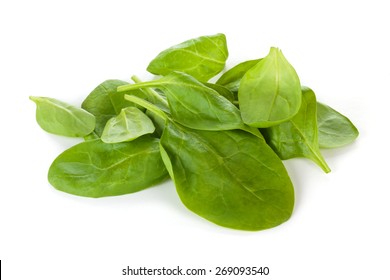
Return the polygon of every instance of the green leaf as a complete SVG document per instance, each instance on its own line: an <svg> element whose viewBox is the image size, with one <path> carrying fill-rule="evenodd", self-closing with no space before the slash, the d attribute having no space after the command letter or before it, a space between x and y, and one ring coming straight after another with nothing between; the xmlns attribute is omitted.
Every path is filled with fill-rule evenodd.
<svg viewBox="0 0 390 280"><path fill-rule="evenodd" d="M186 41L180 44L171 47L161 52L157 57L152 60L147 68L148 71L154 74L161 75L166 75L174 71L184 72L194 77L200 81L206 82L220 72L224 67L228 56L228 52L225 34L215 34L217 35L204 36Z"/></svg>
<svg viewBox="0 0 390 280"><path fill-rule="evenodd" d="M231 91L235 93L238 92L240 82L242 78L248 70L255 66L262 59L256 59L254 60L250 60L240 63L227 71L218 79L216 83L225 87Z"/></svg>
<svg viewBox="0 0 390 280"><path fill-rule="evenodd" d="M50 183L57 189L75 195L91 197L99 197L119 195L136 192L162 182L168 175L165 167L162 161L159 149L159 140L148 136L144 136L130 142L111 144L107 144L99 140L92 140L78 144L65 151L56 158L49 169L48 178Z"/></svg>
<svg viewBox="0 0 390 280"><path fill-rule="evenodd" d="M101 136L107 121L111 118L115 116L120 113L121 109L131 106L134 106L134 104L124 99L123 93L117 93L117 87L123 85L130 84L126 82L119 80L106 80L95 88L86 98L82 103L82 107L96 117L96 126L95 131L98 136ZM139 96L144 97L144 92L136 91L132 94Z"/></svg>
<svg viewBox="0 0 390 280"><path fill-rule="evenodd" d="M131 91L138 88L153 87L161 88L166 95L169 105L171 115L174 120L189 128L205 130L220 130L243 129L259 136L258 130L249 127L244 124L241 118L240 112L238 108L214 90L206 86L192 77L184 73L177 72L173 72L157 80L118 87L119 92Z"/></svg>
<svg viewBox="0 0 390 280"><path fill-rule="evenodd" d="M354 125L348 118L330 107L324 104L317 102L317 113L318 127L319 133L318 135L320 148L337 148L351 143L358 137L359 133L358 129Z"/></svg>
<svg viewBox="0 0 390 280"><path fill-rule="evenodd" d="M270 127L264 130L263 134L269 144L279 156L282 159L288 159L296 157L305 157L313 161L323 169L327 173L331 171L324 159L319 149L318 138L317 115L317 104L314 92L308 88L302 87L302 103L298 113L290 120L275 126Z"/></svg>
<svg viewBox="0 0 390 280"><path fill-rule="evenodd" d="M59 135L73 137L82 137L91 133L95 127L95 117L91 114L84 110L55 99L47 97L38 97L30 96L30 100L36 103L37 108L36 111L36 119L41 128L47 132Z"/></svg>
<svg viewBox="0 0 390 280"><path fill-rule="evenodd" d="M298 76L294 69L286 59L278 48L271 48L269 54L254 66L246 72L241 81L238 93L238 99L243 121L250 126L262 128L278 124L290 119L298 112L301 104L301 88Z"/></svg>
<svg viewBox="0 0 390 280"><path fill-rule="evenodd" d="M193 130L172 122L168 121L160 142L164 152L163 157L174 180L178 194L187 208L208 220L222 226L236 229L249 230L260 230L274 227L288 220L292 213L294 202L294 190L289 177L281 161L263 139L240 130L220 131L207 131Z"/></svg>
<svg viewBox="0 0 390 280"><path fill-rule="evenodd" d="M133 140L143 135L153 133L155 128L152 122L147 115L137 108L135 107L128 107L123 109L119 115L110 119L107 123L103 131L101 138L103 142L108 143L118 143Z"/></svg>

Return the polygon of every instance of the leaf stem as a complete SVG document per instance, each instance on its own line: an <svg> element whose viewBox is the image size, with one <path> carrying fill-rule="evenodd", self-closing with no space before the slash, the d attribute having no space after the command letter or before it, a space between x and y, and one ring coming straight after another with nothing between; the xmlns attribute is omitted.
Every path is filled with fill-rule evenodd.
<svg viewBox="0 0 390 280"><path fill-rule="evenodd" d="M169 118L168 117L166 113L155 105L151 103L150 102L140 98L133 95L131 95L125 94L124 97L125 99L134 103L145 108L146 109L152 112L161 118L165 121Z"/></svg>
<svg viewBox="0 0 390 280"><path fill-rule="evenodd" d="M315 155L314 161L320 166L325 173L327 173L331 172L331 169L330 168L321 154L318 152L319 153L314 153Z"/></svg>
<svg viewBox="0 0 390 280"><path fill-rule="evenodd" d="M152 87L161 87L161 82L160 84L159 80L151 80L153 81L139 82L141 83L123 85L118 87L117 90L119 92L132 91L132 90L145 88ZM134 75L132 78L132 80L134 76L135 77Z"/></svg>
<svg viewBox="0 0 390 280"><path fill-rule="evenodd" d="M141 88L148 96L149 99L151 100L155 100L160 103L164 106L168 108L168 104L167 100L162 97L162 96L148 86L147 87ZM130 78L137 84L141 84L146 85L144 84L146 83L141 80L135 75L134 75ZM118 87L118 91L120 91L119 89Z"/></svg>

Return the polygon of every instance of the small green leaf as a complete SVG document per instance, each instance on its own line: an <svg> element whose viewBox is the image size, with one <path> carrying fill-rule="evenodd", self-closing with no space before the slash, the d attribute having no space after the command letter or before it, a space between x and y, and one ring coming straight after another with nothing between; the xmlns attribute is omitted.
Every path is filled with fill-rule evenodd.
<svg viewBox="0 0 390 280"><path fill-rule="evenodd" d="M269 144L279 156L282 159L288 159L296 157L305 157L312 160L323 169L327 173L331 171L324 159L319 149L318 138L317 115L317 106L315 94L311 89L302 87L302 104L297 114L290 120L275 126L270 127L264 130L263 134Z"/></svg>
<svg viewBox="0 0 390 280"><path fill-rule="evenodd" d="M82 104L82 108L86 110L92 114L96 117L96 124L95 131L98 136L101 136L102 133L107 121L109 119L117 114L115 109L112 104L111 99L109 95L110 92L116 92L117 86L128 84L128 83L123 81L117 80L107 80L97 86L85 99Z"/></svg>
<svg viewBox="0 0 390 280"><path fill-rule="evenodd" d="M154 74L161 75L166 75L174 71L178 71L186 73L194 77L200 81L206 82L220 72L224 68L228 55L228 51L226 42L226 38L224 34L218 34L210 36L204 36L186 41L180 44L171 47L161 52L157 57L152 60L147 68L148 71Z"/></svg>
<svg viewBox="0 0 390 280"><path fill-rule="evenodd" d="M284 56L280 50L276 48L271 48L269 54L246 72L241 81L238 93L239 104L243 121L250 126L262 128L278 124L290 119L298 112L301 104L301 88L299 78L294 69Z"/></svg>
<svg viewBox="0 0 390 280"><path fill-rule="evenodd" d="M317 102L317 111L318 127L319 133L318 135L320 148L337 148L351 143L358 137L359 133L357 129L351 121L346 117L340 113L328 106L324 104Z"/></svg>
<svg viewBox="0 0 390 280"><path fill-rule="evenodd" d="M168 175L160 155L159 140L146 135L130 142L111 144L104 143L100 139L87 141L76 145L65 151L56 158L49 169L48 178L50 183L57 189L75 195L91 197L100 197L126 194L136 192L162 182Z"/></svg>
<svg viewBox="0 0 390 280"><path fill-rule="evenodd" d="M37 107L36 114L36 119L41 128L47 132L59 135L73 137L83 137L91 133L95 127L95 117L88 112L80 108L75 107L64 102L48 97L36 97L30 96L30 100L34 101Z"/></svg>
<svg viewBox="0 0 390 280"><path fill-rule="evenodd" d="M135 107L128 107L123 109L119 115L110 119L107 123L103 131L101 138L103 142L108 143L118 143L133 140L143 135L153 133L155 128L152 122L147 115L137 108Z"/></svg>
<svg viewBox="0 0 390 280"><path fill-rule="evenodd" d="M86 98L82 103L82 107L96 117L96 126L95 131L98 136L101 136L107 121L121 112L121 109L131 106L135 106L134 104L124 99L123 93L117 93L117 87L123 85L130 84L124 81L118 80L107 80L97 86ZM133 92L133 94L139 96L144 97L144 93L138 90Z"/></svg>

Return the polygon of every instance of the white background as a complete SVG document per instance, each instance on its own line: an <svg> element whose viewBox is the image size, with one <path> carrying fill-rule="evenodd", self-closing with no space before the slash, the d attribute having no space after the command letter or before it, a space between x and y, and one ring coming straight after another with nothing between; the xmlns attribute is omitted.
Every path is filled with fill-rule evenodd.
<svg viewBox="0 0 390 280"><path fill-rule="evenodd" d="M390 77L389 8L385 1L171 1L43 1L1 0L0 5L0 102L1 106L0 247L3 279L152 279L147 277L134 278L121 276L121 268L143 266L154 268L178 266L213 269L217 266L269 266L271 273L266 277L240 277L246 279L389 279L390 242L389 217L390 212L389 155L389 83ZM354 144L342 149L323 151L333 172L326 174L311 162L299 159L285 162L296 188L296 207L291 219L279 227L261 232L241 232L216 226L191 213L180 202L170 182L138 193L119 197L96 199L81 198L56 191L47 182L47 171L52 161L58 154L78 141L47 134L35 123L35 105L27 99L29 95L48 96L78 105L93 88L106 79L127 79L134 74L148 78L145 68L151 59L165 48L191 38L219 32L226 33L230 54L228 67L240 61L265 56L271 46L279 47L298 72L303 84L309 86L316 92L318 99L347 115L360 130L360 137ZM217 279L210 275L188 279ZM222 279L238 279L238 277L218 277Z"/></svg>

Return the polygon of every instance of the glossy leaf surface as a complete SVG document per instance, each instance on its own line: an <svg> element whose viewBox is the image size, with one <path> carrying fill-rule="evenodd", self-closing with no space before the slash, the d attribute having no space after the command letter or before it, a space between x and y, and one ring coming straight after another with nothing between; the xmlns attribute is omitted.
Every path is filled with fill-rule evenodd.
<svg viewBox="0 0 390 280"><path fill-rule="evenodd" d="M131 106L135 105L124 99L123 94L116 91L118 86L129 84L127 82L119 80L106 80L95 88L86 98L82 103L82 107L96 117L96 126L95 131L98 136L101 136L102 133L107 121L111 118L115 116L120 113L121 109ZM139 91L136 91L132 94L144 97L143 96L143 93Z"/></svg>
<svg viewBox="0 0 390 280"><path fill-rule="evenodd" d="M95 127L95 116L84 110L55 99L46 97L36 97L30 96L30 100L36 103L37 108L36 111L36 119L41 128L47 132L59 135L73 137L82 137L91 133Z"/></svg>
<svg viewBox="0 0 390 280"><path fill-rule="evenodd" d="M263 139L240 130L220 131L207 131L193 130L172 122L168 121L161 140L163 158L172 174L178 193L182 201L190 210L212 222L225 227L246 230L260 230L276 226L288 220L292 213L294 202L294 190L289 177L281 161Z"/></svg>
<svg viewBox="0 0 390 280"><path fill-rule="evenodd" d="M302 103L299 112L290 120L275 126L265 129L263 134L269 144L279 156L282 159L288 159L298 157L305 157L312 160L323 169L327 173L331 171L324 159L319 149L318 138L317 115L317 107L316 98L314 92L308 88L302 87Z"/></svg>
<svg viewBox="0 0 390 280"><path fill-rule="evenodd" d="M217 81L216 84L222 85L226 87L228 89L233 92L238 92L240 82L242 78L248 70L255 66L261 59L258 59L254 60L249 60L238 64L224 73Z"/></svg>
<svg viewBox="0 0 390 280"><path fill-rule="evenodd" d="M278 124L292 118L299 110L301 103L301 88L298 76L294 69L284 56L280 50L276 48L271 48L269 54L264 58L260 60L257 64L247 71L241 80L238 95L239 104L243 121L248 125L261 128Z"/></svg>
<svg viewBox="0 0 390 280"><path fill-rule="evenodd" d="M359 133L357 129L351 121L345 116L328 106L324 104L317 102L317 112L318 128L319 132L318 136L320 148L337 148L351 143L358 137Z"/></svg>
<svg viewBox="0 0 390 280"><path fill-rule="evenodd" d="M169 104L170 112L174 120L185 126L195 129L208 130L220 130L241 129L251 131L255 134L260 134L255 130L245 125L241 118L240 111L232 103L212 89L206 86L192 77L186 74L178 72L174 72L157 80L118 87L118 91L122 92L145 87L154 87L161 88L166 95Z"/></svg>
<svg viewBox="0 0 390 280"><path fill-rule="evenodd" d="M108 120L101 137L102 141L106 143L118 143L133 140L143 135L153 133L155 129L153 123L148 116L136 107L129 107L122 109L120 114Z"/></svg>
<svg viewBox="0 0 390 280"><path fill-rule="evenodd" d="M65 151L56 158L49 169L48 178L50 183L57 189L75 195L91 197L99 197L119 195L136 192L161 182L166 178L168 174L162 161L159 149L159 140L148 136L147 135L130 142L113 144L107 144L99 140L92 140L78 144Z"/></svg>
<svg viewBox="0 0 390 280"><path fill-rule="evenodd" d="M173 46L161 52L157 57L152 60L147 68L148 71L154 74L161 75L166 75L174 71L186 72L200 81L206 82L220 72L224 68L228 55L228 51L226 42L226 38L224 34L215 34L217 35L203 36L183 42L183 43Z"/></svg>

